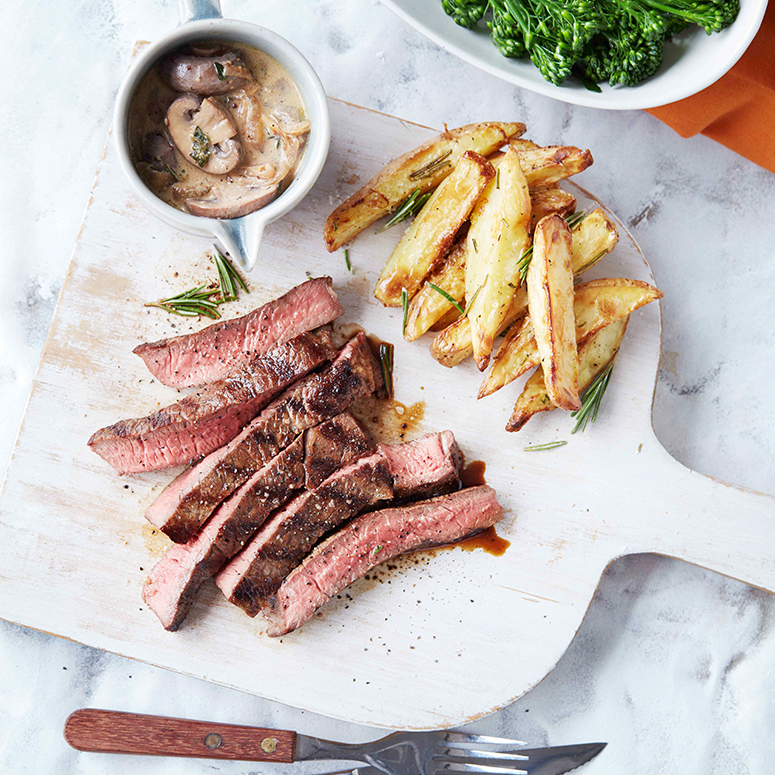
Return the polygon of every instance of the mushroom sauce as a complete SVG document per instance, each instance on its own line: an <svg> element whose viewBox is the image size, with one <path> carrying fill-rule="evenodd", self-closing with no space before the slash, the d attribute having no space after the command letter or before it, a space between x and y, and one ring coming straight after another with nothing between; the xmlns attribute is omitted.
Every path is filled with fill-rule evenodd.
<svg viewBox="0 0 775 775"><path fill-rule="evenodd" d="M261 208L289 186L305 145L310 126L298 89L285 69L268 54L242 43L208 41L190 44L161 59L142 79L132 100L129 121L130 153L136 169L153 193L174 208L196 215L218 218L236 218Z"/></svg>

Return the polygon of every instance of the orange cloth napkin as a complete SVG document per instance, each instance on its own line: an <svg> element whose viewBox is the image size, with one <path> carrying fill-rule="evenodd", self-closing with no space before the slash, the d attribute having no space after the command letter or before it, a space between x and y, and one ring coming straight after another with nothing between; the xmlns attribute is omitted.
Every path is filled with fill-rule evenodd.
<svg viewBox="0 0 775 775"><path fill-rule="evenodd" d="M700 132L775 173L775 2L770 1L760 29L750 46L733 68L718 81L699 93L677 102L647 111L671 127L683 137L690 137Z"/></svg>

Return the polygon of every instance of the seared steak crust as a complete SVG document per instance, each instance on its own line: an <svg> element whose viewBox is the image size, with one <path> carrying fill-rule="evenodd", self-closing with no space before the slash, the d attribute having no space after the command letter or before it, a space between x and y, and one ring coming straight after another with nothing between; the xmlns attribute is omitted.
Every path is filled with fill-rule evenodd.
<svg viewBox="0 0 775 775"><path fill-rule="evenodd" d="M288 341L299 334L330 322L339 317L343 310L333 289L330 276L308 280L279 298L242 317L213 324L196 333L139 345L133 351L142 358L153 375L162 383L174 387L201 385L222 378L276 345Z"/></svg>
<svg viewBox="0 0 775 775"><path fill-rule="evenodd" d="M218 507L199 533L185 544L173 544L152 570L143 589L143 599L159 618L164 628L170 631L177 630L187 614L202 583L220 569L225 562L236 553L273 510L285 503L304 483L304 441L299 437Z"/></svg>
<svg viewBox="0 0 775 775"><path fill-rule="evenodd" d="M279 393L293 382L336 355L329 330L325 328L315 332L302 334L283 344L276 346L236 372L144 418L124 420L97 431L89 440L89 446L121 474L158 470L190 462L211 452L227 443Z"/></svg>
<svg viewBox="0 0 775 775"><path fill-rule="evenodd" d="M503 509L498 503L493 489L485 485L466 489L447 495L401 507L390 508L362 515L318 545L302 564L290 573L262 613L270 620L268 635L277 636L293 631L313 616L317 609L351 583L378 564L404 553L451 543L495 524L503 516Z"/></svg>
<svg viewBox="0 0 775 775"><path fill-rule="evenodd" d="M177 543L186 543L218 505L307 428L315 425L344 411L356 400L369 394L381 385L380 370L364 335L359 333L343 349L335 361L321 373L313 374L288 389L275 400L235 438L224 447L212 453L172 482L146 511L146 517Z"/></svg>
<svg viewBox="0 0 775 775"><path fill-rule="evenodd" d="M375 445L352 416L345 412L309 430L305 437L305 464L306 478L305 485L307 489L314 489L335 472L352 462L375 451Z"/></svg>
<svg viewBox="0 0 775 775"><path fill-rule="evenodd" d="M392 479L383 455L376 453L338 471L315 490L302 493L269 520L252 539L243 552L217 575L216 583L230 601L241 607L251 616L255 616L282 583L284 578L300 563L319 539L351 517L382 500L387 500L393 497Z"/></svg>

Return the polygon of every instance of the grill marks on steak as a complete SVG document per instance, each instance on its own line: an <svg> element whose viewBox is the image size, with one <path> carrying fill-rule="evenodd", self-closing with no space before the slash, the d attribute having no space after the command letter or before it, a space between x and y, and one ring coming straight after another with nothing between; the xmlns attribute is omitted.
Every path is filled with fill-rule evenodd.
<svg viewBox="0 0 775 775"><path fill-rule="evenodd" d="M89 446L120 474L157 470L187 463L196 458L210 453L227 443L283 389L337 354L328 328L310 333L305 333L273 348L236 372L204 388L174 404L143 418L121 421L96 432L89 441Z"/></svg>
<svg viewBox="0 0 775 775"><path fill-rule="evenodd" d="M220 503L306 429L334 416L348 408L354 401L371 393L381 385L381 373L364 334L358 334L342 350L337 358L323 372L311 375L289 388L267 407L226 446L212 453L173 481L146 511L146 518L168 535L176 543L186 543Z"/></svg>
<svg viewBox="0 0 775 775"><path fill-rule="evenodd" d="M384 456L380 452L361 459L335 473L315 490L305 492L295 498L264 525L240 554L216 576L216 583L229 600L242 608L251 616L255 616L282 583L284 578L298 565L322 536L365 509L393 496L392 479Z"/></svg>
<svg viewBox="0 0 775 775"><path fill-rule="evenodd" d="M390 508L362 515L320 544L301 565L289 574L263 612L270 622L269 636L280 636L296 629L313 616L316 610L351 583L379 564L404 553L455 542L491 526L503 517L503 509L497 502L495 490L485 485L461 490L457 492L402 507Z"/></svg>
<svg viewBox="0 0 775 775"><path fill-rule="evenodd" d="M152 570L143 589L143 599L169 631L177 630L187 614L202 583L216 572L242 547L245 542L273 511L284 503L298 490L303 487L305 475L303 438L299 437L218 507L199 533L185 544L173 544Z"/></svg>
<svg viewBox="0 0 775 775"><path fill-rule="evenodd" d="M350 463L375 451L375 445L352 416L345 412L313 429L305 435L305 468L306 474L305 487L311 490L317 487L336 471Z"/></svg>
<svg viewBox="0 0 775 775"><path fill-rule="evenodd" d="M139 345L133 351L142 358L153 375L163 384L178 388L203 384L220 379L278 344L288 341L299 334L333 321L342 314L343 310L333 289L330 276L309 280L245 316L213 324L196 333Z"/></svg>

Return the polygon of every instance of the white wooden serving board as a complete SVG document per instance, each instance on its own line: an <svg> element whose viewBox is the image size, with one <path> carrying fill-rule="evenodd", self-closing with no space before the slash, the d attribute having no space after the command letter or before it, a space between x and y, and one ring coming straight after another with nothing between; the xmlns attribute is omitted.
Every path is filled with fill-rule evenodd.
<svg viewBox="0 0 775 775"><path fill-rule="evenodd" d="M146 212L123 181L112 143L107 145L0 498L0 539L5 551L0 573L0 614L4 619L161 666L348 721L403 728L428 728L458 725L504 706L539 682L560 658L578 628L606 566L624 553L653 551L681 558L775 591L775 499L713 481L680 466L660 447L651 428L651 409L660 350L660 310L654 304L633 315L598 422L584 433L571 436L572 418L559 411L538 415L517 435L503 429L522 381L477 404L474 398L480 378L471 364L449 371L431 360L427 338L408 345L399 336L400 310L385 310L371 297L371 288L402 227L378 235L373 227L349 247L354 273L347 273L342 252L330 256L323 248L322 225L329 211L392 157L428 139L432 130L332 100L333 143L329 161L315 189L299 208L266 230L251 295L228 310L236 316L313 275L331 274L346 310L345 319L394 344L396 397L406 405L424 401L424 419L412 432L453 429L467 458L487 461L487 481L496 488L507 514L497 531L512 543L503 557L456 549L402 561L397 569L357 583L299 631L279 640L266 638L261 621L249 619L208 584L180 632L166 633L140 599L141 585L167 540L153 533L141 514L172 476L168 473L119 478L85 444L93 430L122 418L140 416L175 399L175 391L153 383L132 350L137 343L205 326L143 307L143 302L182 290L211 273L206 242L171 230ZM634 242L620 223L621 243L593 274L654 280ZM523 452L524 446L566 438L569 445L548 452Z"/></svg>

